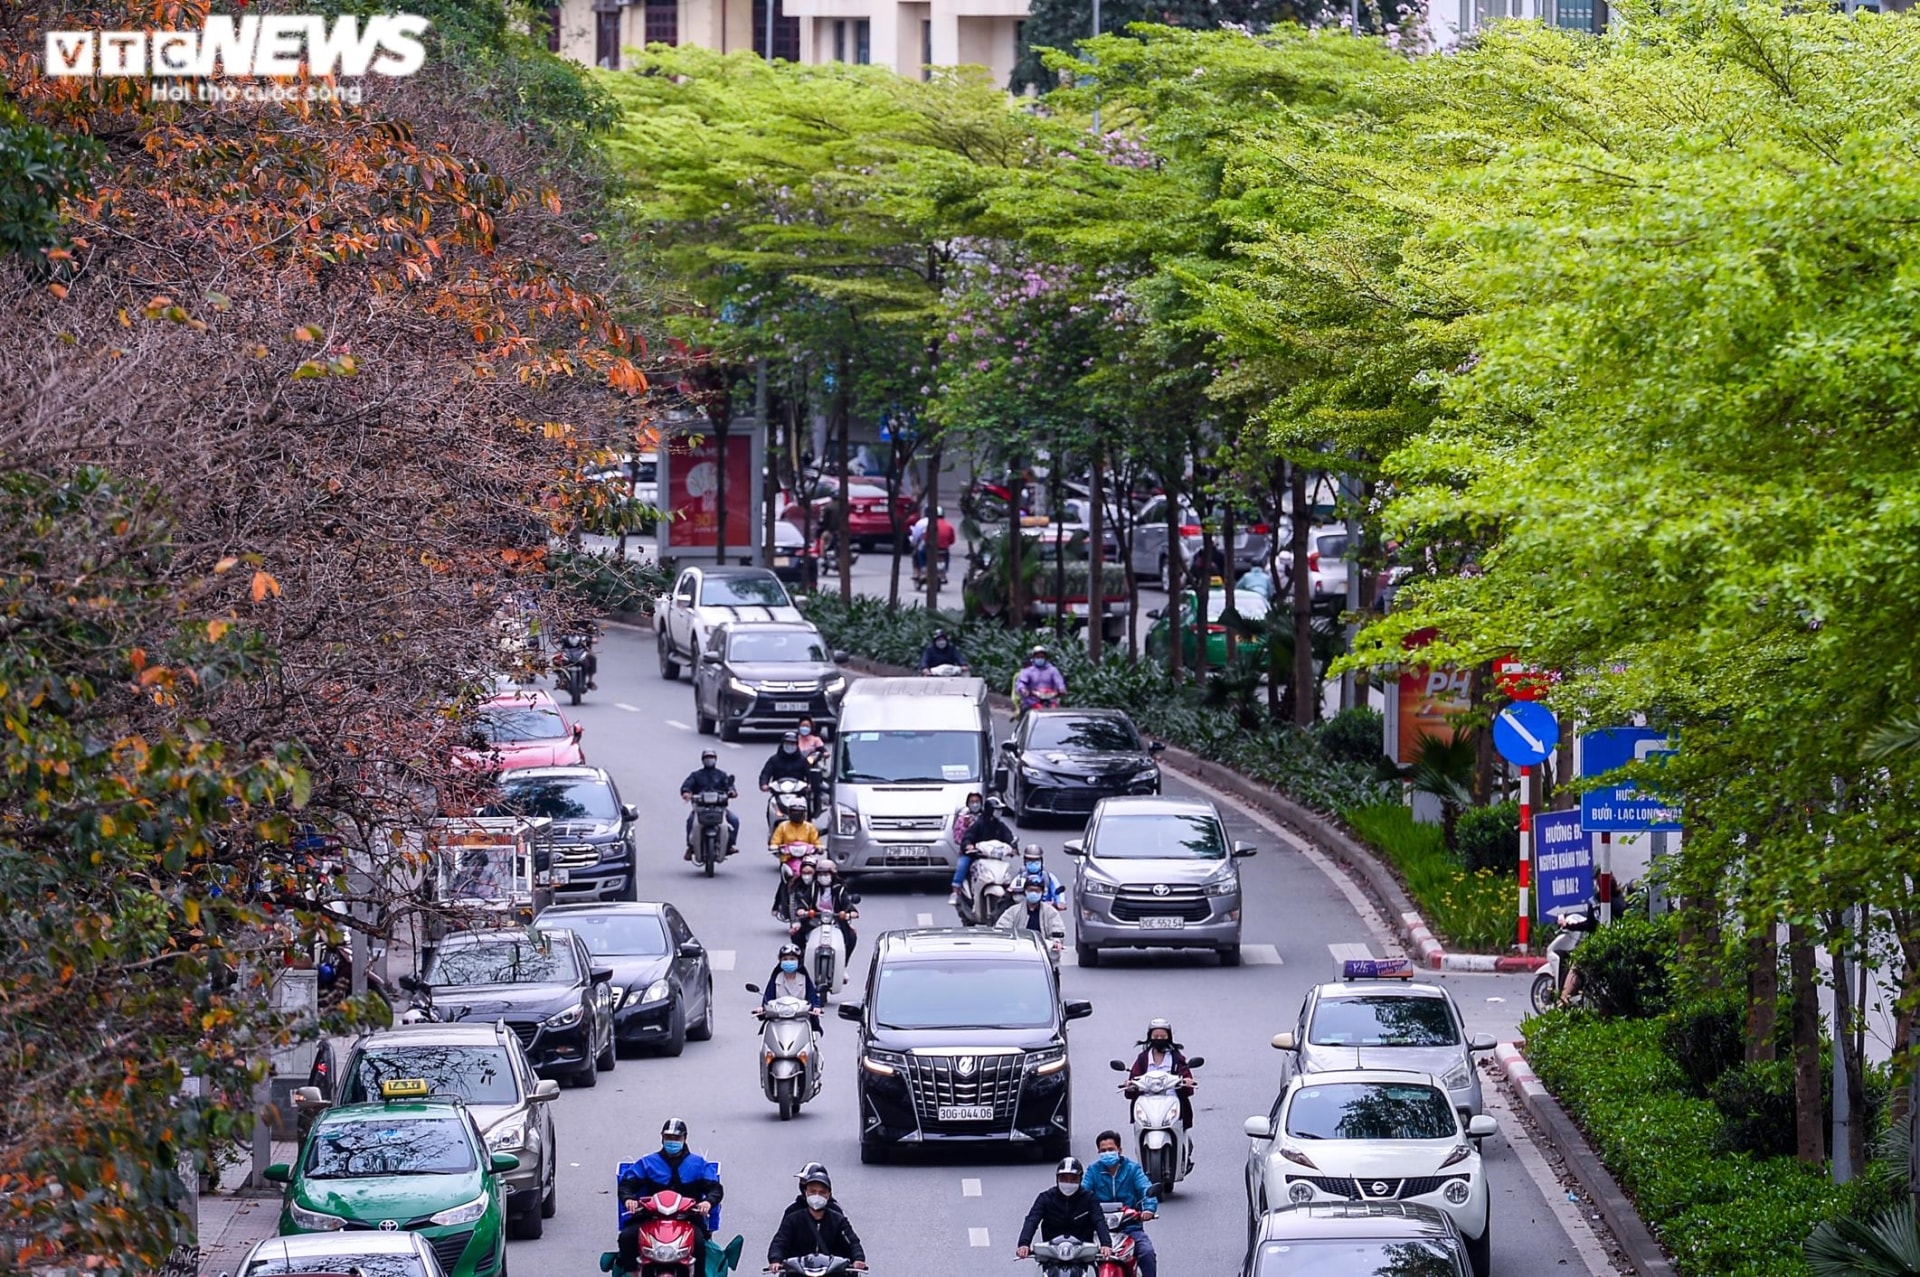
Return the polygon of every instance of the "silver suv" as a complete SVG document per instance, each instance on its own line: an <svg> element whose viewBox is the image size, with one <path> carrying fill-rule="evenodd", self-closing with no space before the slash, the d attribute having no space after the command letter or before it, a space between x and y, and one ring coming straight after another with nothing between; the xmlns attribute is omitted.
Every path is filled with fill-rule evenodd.
<svg viewBox="0 0 1920 1277"><path fill-rule="evenodd" d="M365 1035L355 1042L338 1077L335 1105L378 1101L382 1082L398 1079L424 1079L433 1094L459 1096L481 1131L490 1152L512 1154L520 1160L519 1168L502 1176L507 1192L507 1222L510 1236L532 1239L541 1237L545 1220L555 1215L557 1153L550 1104L561 1091L556 1081L536 1079L515 1034L500 1023L433 1023L398 1027ZM309 1087L295 1096L302 1109L322 1104L318 1089Z"/></svg>
<svg viewBox="0 0 1920 1277"><path fill-rule="evenodd" d="M1229 841L1219 812L1210 801L1157 797L1104 798L1094 809L1085 838L1067 841L1064 851L1078 860L1073 893L1078 911L1076 954L1081 967L1097 967L1102 947L1208 948L1216 951L1226 967L1240 963L1242 892L1236 860L1256 854L1251 845Z"/></svg>

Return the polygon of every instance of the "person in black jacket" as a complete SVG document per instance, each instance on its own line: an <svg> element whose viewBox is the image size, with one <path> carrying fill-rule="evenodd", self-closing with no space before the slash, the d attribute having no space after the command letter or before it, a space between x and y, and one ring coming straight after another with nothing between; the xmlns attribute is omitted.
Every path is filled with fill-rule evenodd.
<svg viewBox="0 0 1920 1277"><path fill-rule="evenodd" d="M708 791L726 792L730 797L736 796L734 777L717 767L717 751L710 748L703 751L701 757L702 767L689 774L680 789L681 798L690 802L695 794ZM690 810L686 822L687 847L684 859L691 861L693 855L693 835L695 816ZM739 817L730 810L725 814L732 833L731 845L734 850L738 848Z"/></svg>
<svg viewBox="0 0 1920 1277"><path fill-rule="evenodd" d="M1110 1252L1111 1239L1100 1204L1081 1189L1086 1170L1077 1159L1069 1157L1057 1164L1055 1187L1040 1193L1026 1215L1017 1243L1016 1258L1028 1258L1037 1231L1042 1241L1069 1236L1084 1242L1098 1241L1103 1258Z"/></svg>
<svg viewBox="0 0 1920 1277"><path fill-rule="evenodd" d="M801 1194L787 1209L769 1245L767 1272L779 1271L785 1259L815 1254L823 1254L851 1260L853 1268L866 1269L864 1249L846 1214L833 1198L830 1175L824 1165L812 1161L795 1177L800 1180Z"/></svg>
<svg viewBox="0 0 1920 1277"><path fill-rule="evenodd" d="M773 779L791 779L812 782L811 766L800 747L798 731L789 730L783 734L780 745L763 766L759 779L759 789L767 792Z"/></svg>

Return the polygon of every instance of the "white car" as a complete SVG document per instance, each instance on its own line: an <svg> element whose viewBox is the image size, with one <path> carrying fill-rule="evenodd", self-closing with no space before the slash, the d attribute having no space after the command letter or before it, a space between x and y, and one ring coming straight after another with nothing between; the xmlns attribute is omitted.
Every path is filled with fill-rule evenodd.
<svg viewBox="0 0 1920 1277"><path fill-rule="evenodd" d="M1490 1261L1490 1200L1477 1141L1497 1132L1497 1123L1489 1116L1472 1117L1465 1125L1445 1087L1429 1074L1398 1070L1355 1069L1296 1076L1282 1091L1269 1115L1248 1118L1243 1127L1251 1141L1245 1177L1252 1220L1274 1209L1327 1201L1408 1202L1434 1207L1450 1215L1465 1239L1475 1277L1487 1277Z"/></svg>
<svg viewBox="0 0 1920 1277"><path fill-rule="evenodd" d="M1271 1045L1290 1054L1291 1072L1314 1073L1359 1067L1399 1069L1429 1073L1441 1079L1459 1109L1469 1117L1482 1112L1482 1089L1472 1056L1495 1049L1495 1039L1488 1034L1467 1035L1463 1014L1442 986L1397 980L1345 980L1317 986L1308 992L1293 1030L1275 1035Z"/></svg>
<svg viewBox="0 0 1920 1277"><path fill-rule="evenodd" d="M255 1246L232 1277L280 1277L287 1274L360 1273L367 1277L446 1277L430 1243L417 1231L368 1231L325 1232L267 1238Z"/></svg>
<svg viewBox="0 0 1920 1277"><path fill-rule="evenodd" d="M802 623L806 622L772 569L722 566L690 566L682 570L670 595L655 606L655 623L660 670L663 679L677 680L682 665L694 666L706 650L708 633L719 624L757 621Z"/></svg>

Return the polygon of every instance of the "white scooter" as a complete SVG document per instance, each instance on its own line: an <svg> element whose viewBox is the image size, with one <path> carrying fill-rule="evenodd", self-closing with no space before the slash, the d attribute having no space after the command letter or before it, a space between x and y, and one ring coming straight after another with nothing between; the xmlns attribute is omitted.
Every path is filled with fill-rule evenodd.
<svg viewBox="0 0 1920 1277"><path fill-rule="evenodd" d="M1150 1070L1121 1084L1122 1091L1132 1087L1137 1093L1132 1105L1131 1121L1137 1160L1159 1196L1171 1196L1175 1184L1191 1175L1194 1157L1191 1136L1180 1121L1181 1104L1177 1089L1183 1082L1179 1075L1166 1070ZM1122 1073L1129 1071L1125 1063L1114 1059L1109 1066ZM1187 1059L1189 1069L1204 1065L1202 1056Z"/></svg>
<svg viewBox="0 0 1920 1277"><path fill-rule="evenodd" d="M790 1120L807 1103L818 1097L823 1077L819 1039L811 1026L812 1009L804 999L782 996L755 1010L764 1025L761 1051L763 1092L778 1108L781 1121ZM759 985L747 984L748 992L760 993Z"/></svg>
<svg viewBox="0 0 1920 1277"><path fill-rule="evenodd" d="M1037 933L1045 944L1050 958L1057 967L1066 939L1066 927L1062 910L1051 904L1042 903L1039 910L1040 926ZM1028 907L1023 897L1017 895L1001 913L995 924L996 928L1014 931L1028 930L1027 923Z"/></svg>
<svg viewBox="0 0 1920 1277"><path fill-rule="evenodd" d="M849 921L858 916L857 910L848 907L829 917L817 916L809 912L796 911L795 915L803 927L811 927L803 944L802 963L824 1000L830 1000L835 992L847 982L846 968L847 964L846 945L837 921Z"/></svg>
<svg viewBox="0 0 1920 1277"><path fill-rule="evenodd" d="M1593 906L1554 909L1559 932L1547 947L1547 965L1537 973L1531 987L1531 1002L1535 1012L1543 1014L1561 1005L1569 957L1584 938L1598 927L1597 908ZM1576 1005L1583 1001L1577 990L1567 1001L1567 1005Z"/></svg>
<svg viewBox="0 0 1920 1277"><path fill-rule="evenodd" d="M1013 895L1013 884L1018 853L1012 844L997 839L979 842L971 850L972 860L965 886L956 908L961 923L966 926L989 926L997 922Z"/></svg>

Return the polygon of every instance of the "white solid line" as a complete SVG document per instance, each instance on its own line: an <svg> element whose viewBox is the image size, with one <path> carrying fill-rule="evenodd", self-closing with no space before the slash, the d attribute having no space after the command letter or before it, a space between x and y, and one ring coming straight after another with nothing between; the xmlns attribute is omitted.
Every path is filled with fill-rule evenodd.
<svg viewBox="0 0 1920 1277"><path fill-rule="evenodd" d="M970 1246L977 1248L984 1248L990 1246L989 1230L984 1227L970 1227L968 1231Z"/></svg>
<svg viewBox="0 0 1920 1277"><path fill-rule="evenodd" d="M733 950L709 950L709 959L711 970L732 972L735 968L737 953Z"/></svg>
<svg viewBox="0 0 1920 1277"><path fill-rule="evenodd" d="M1242 944L1242 964L1247 965L1283 965L1283 960L1277 950L1276 946L1268 944Z"/></svg>
<svg viewBox="0 0 1920 1277"><path fill-rule="evenodd" d="M615 705L618 709L628 712L640 712L639 707L623 702L616 702Z"/></svg>
<svg viewBox="0 0 1920 1277"><path fill-rule="evenodd" d="M933 915L929 912L921 912L916 915L917 925L921 927L933 927Z"/></svg>
<svg viewBox="0 0 1920 1277"><path fill-rule="evenodd" d="M692 729L689 724L676 720L665 720L666 725L682 730L691 731Z"/></svg>
<svg viewBox="0 0 1920 1277"><path fill-rule="evenodd" d="M1587 1214L1576 1204L1568 1201L1568 1194L1533 1142L1500 1086L1483 1076L1484 1108L1499 1121L1501 1132L1549 1209L1562 1227L1591 1277L1610 1277L1614 1270Z"/></svg>
<svg viewBox="0 0 1920 1277"><path fill-rule="evenodd" d="M963 1178L961 1181L963 1197L982 1197L982 1181L978 1178Z"/></svg>

